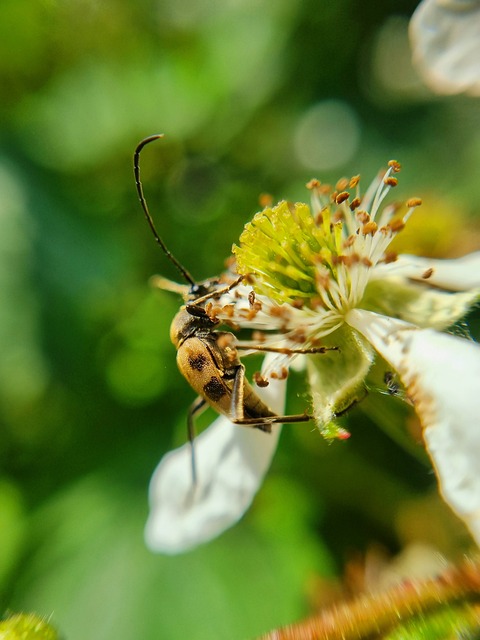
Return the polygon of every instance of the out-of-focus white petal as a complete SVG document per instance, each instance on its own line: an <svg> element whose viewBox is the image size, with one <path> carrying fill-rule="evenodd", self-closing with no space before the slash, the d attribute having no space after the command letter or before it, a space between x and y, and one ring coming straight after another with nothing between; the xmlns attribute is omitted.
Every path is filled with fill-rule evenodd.
<svg viewBox="0 0 480 640"><path fill-rule="evenodd" d="M413 15L410 24L410 36L413 54L413 60L427 85L435 92L441 94L454 94L465 92L475 96L480 96L480 0L423 0Z"/></svg>
<svg viewBox="0 0 480 640"><path fill-rule="evenodd" d="M425 283L451 291L465 291L480 288L480 252L475 252L456 259L437 259L408 255L400 255L396 261L388 264L379 264L372 271L372 279L382 279L390 276L399 276L425 282Z"/></svg>
<svg viewBox="0 0 480 640"><path fill-rule="evenodd" d="M355 310L348 314L347 321L367 338L378 352L396 369L405 385L423 425L423 433L426 446L436 470L442 494L445 500L466 523L477 543L480 544L480 345L474 342L426 329L419 329L404 322L362 310Z"/></svg>
<svg viewBox="0 0 480 640"><path fill-rule="evenodd" d="M267 471L276 448L280 432L280 425L272 425L272 433L268 434L252 428L232 424L227 418L221 416L206 430L195 439L195 456L197 471L197 483L192 485L190 444L185 445L165 455L154 472L150 487L150 512L145 531L146 544L151 550L168 554L174 554L186 551L212 539L237 522L249 507ZM257 391L276 413L282 414L284 410L286 387L285 381L272 380L269 386ZM269 354L265 359L266 366L273 354Z"/></svg>

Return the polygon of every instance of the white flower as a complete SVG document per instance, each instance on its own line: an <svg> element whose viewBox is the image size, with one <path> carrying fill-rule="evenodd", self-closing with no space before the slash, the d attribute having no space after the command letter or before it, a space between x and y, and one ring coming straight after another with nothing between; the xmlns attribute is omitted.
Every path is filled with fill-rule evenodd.
<svg viewBox="0 0 480 640"><path fill-rule="evenodd" d="M480 96L480 0L422 0L412 17L410 24L410 36L413 53L413 59L425 82L435 93L446 94L468 93L474 96Z"/></svg>
<svg viewBox="0 0 480 640"><path fill-rule="evenodd" d="M434 464L445 499L466 522L480 544L480 425L480 347L472 341L440 333L459 320L480 297L480 252L457 260L437 260L395 254L388 249L391 241L401 231L420 200L410 199L404 212L396 205L381 207L389 190L397 184L398 163L392 160L386 173L378 177L362 196L358 176L337 183L335 190L311 180L312 205L282 203L259 213L246 226L235 252L238 273L248 276L250 285L241 285L207 312L258 332L254 340L237 344L242 348L260 346L288 351L266 356L260 380L270 385L257 390L277 413L283 412L286 372L296 357L306 364L316 423L325 437L345 437L346 432L338 427L335 419L365 394L365 379L376 356L381 356L398 374L423 424L425 443ZM278 441L278 427L270 434L234 425L222 416L194 442L199 482L192 486L188 445L170 453L161 461L153 477L150 492L151 512L146 531L147 544L156 551L176 554L215 537L238 520L250 504L266 472ZM339 348L322 354L311 352L321 346Z"/></svg>

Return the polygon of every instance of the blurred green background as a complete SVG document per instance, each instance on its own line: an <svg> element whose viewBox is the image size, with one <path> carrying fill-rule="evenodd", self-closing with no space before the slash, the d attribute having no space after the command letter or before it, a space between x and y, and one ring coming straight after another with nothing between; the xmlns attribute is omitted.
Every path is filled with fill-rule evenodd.
<svg viewBox="0 0 480 640"><path fill-rule="evenodd" d="M423 196L426 205L414 215L429 228L412 239L411 251L441 256L458 255L478 247L480 102L463 97L441 98L427 91L411 67L407 26L416 2L261 0L189 1L3 0L0 6L0 352L1 443L0 514L0 584L2 609L51 615L67 640L244 639L304 616L323 600L324 586L361 563L365 554L390 555L419 540L455 557L468 541L462 526L440 502L430 465L413 438L400 447L402 429L415 431L415 417L400 400L375 392L345 420L353 438L330 446L308 427L285 428L272 470L245 520L217 540L182 557L153 556L143 544L149 478L162 454L186 440L185 417L193 394L178 372L167 329L180 301L174 294L149 290L148 279L154 272L176 279L143 220L134 187L130 158L139 139L163 131L167 138L148 148L143 155L143 181L152 212L169 247L198 279L219 273L244 224L258 208L259 193L270 192L277 199L307 199L304 184L313 176L329 181L360 172L365 185L392 156L404 164L398 196ZM300 377L291 388L291 410L304 408L305 385Z"/></svg>

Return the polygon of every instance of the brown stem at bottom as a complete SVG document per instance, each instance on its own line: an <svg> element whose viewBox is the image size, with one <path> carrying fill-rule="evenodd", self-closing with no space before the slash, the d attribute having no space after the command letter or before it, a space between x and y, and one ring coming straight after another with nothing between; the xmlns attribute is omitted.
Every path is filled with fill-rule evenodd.
<svg viewBox="0 0 480 640"><path fill-rule="evenodd" d="M408 582L385 593L361 596L348 603L344 603L305 620L265 634L258 640L359 640L376 637L401 621L461 600L480 600L480 559L467 560L457 568L451 568L437 578L422 582Z"/></svg>

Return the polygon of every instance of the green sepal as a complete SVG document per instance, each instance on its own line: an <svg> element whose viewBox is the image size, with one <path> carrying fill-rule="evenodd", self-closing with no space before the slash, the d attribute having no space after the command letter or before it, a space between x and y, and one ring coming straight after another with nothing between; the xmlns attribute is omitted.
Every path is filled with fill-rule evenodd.
<svg viewBox="0 0 480 640"><path fill-rule="evenodd" d="M337 437L341 439L345 437L335 423L335 418L365 397L366 391L364 381L371 366L374 358L374 352L365 339L348 326L344 325L328 337L328 344L325 340L326 346L337 346L338 350L307 357L307 368L312 399L314 416L320 432L328 438Z"/></svg>

